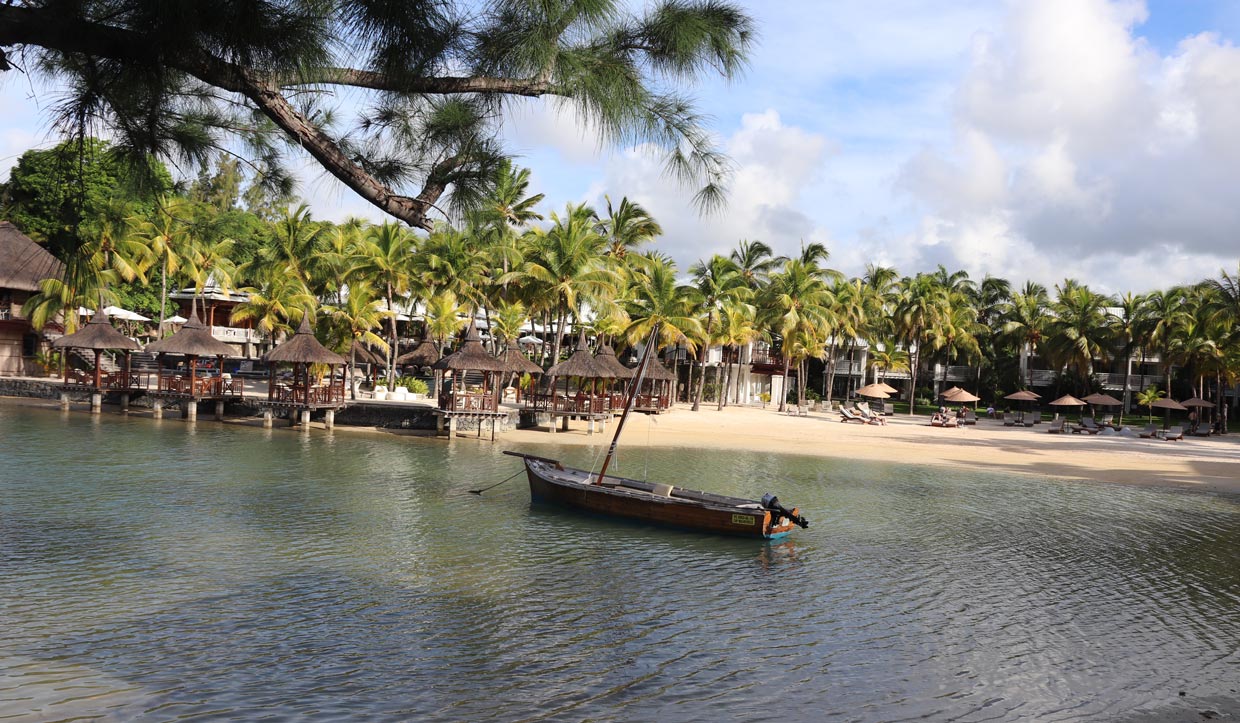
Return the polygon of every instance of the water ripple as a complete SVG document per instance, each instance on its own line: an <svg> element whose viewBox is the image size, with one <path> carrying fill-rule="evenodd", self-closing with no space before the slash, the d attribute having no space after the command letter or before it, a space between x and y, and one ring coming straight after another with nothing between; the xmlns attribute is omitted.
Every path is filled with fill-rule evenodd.
<svg viewBox="0 0 1240 723"><path fill-rule="evenodd" d="M627 473L670 479L710 479L712 489L755 497L772 490L806 510L814 526L784 542L763 544L658 530L531 505L519 480L476 497L467 490L511 475L515 463L488 445L339 434L333 436L174 423L0 408L0 580L0 720L553 720L755 720L794 715L832 720L1072 721L1176 718L1205 707L1230 713L1240 701L1240 501L1224 496L755 454L707 455L681 451L626 456ZM65 438L89 443L92 459L62 452ZM548 450L589 464L590 452Z"/></svg>

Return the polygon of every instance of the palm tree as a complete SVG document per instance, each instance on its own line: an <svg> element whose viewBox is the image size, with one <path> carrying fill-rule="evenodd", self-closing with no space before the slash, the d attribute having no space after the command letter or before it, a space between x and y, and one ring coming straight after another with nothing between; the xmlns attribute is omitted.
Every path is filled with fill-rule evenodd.
<svg viewBox="0 0 1240 723"><path fill-rule="evenodd" d="M1027 282L1021 291L1014 293L1009 303L1002 307L1000 313L1000 336L1011 340L1018 345L1020 352L1021 383L1026 386L1031 385L1031 378L1027 376L1029 355L1037 351L1043 339L1049 319L1049 301L1045 287L1033 282Z"/></svg>
<svg viewBox="0 0 1240 723"><path fill-rule="evenodd" d="M828 318L829 290L824 280L822 270L812 263L806 263L804 258L787 260L779 273L772 275L764 293L764 304L767 326L780 337L785 346L789 344L793 334L802 328L826 327ZM787 380L791 363L786 350L783 354L783 379ZM786 392L780 399L779 411L786 411Z"/></svg>
<svg viewBox="0 0 1240 723"><path fill-rule="evenodd" d="M521 266L503 277L502 281L517 281L527 286L529 293L545 299L554 320L555 336L552 349L553 363L558 360L563 336L570 319L578 320L582 303L591 300L605 301L614 291L618 278L615 272L605 267L602 260L606 249L606 239L597 232L597 215L589 206L568 204L563 215L551 213L552 226L548 229L533 228L526 236L527 249Z"/></svg>
<svg viewBox="0 0 1240 723"><path fill-rule="evenodd" d="M144 244L148 250L150 258L160 264L161 298L159 328L163 329L167 303L169 276L177 274L183 257L189 250L193 242L190 231L193 214L190 201L177 197L163 196L157 203L154 218L149 220L136 217L130 219L131 234L130 240Z"/></svg>
<svg viewBox="0 0 1240 723"><path fill-rule="evenodd" d="M932 275L921 273L911 277L905 277L902 281L895 308L896 327L906 345L911 351L910 374L910 416L916 412L916 384L923 343L934 335L946 313L949 302L949 291Z"/></svg>
<svg viewBox="0 0 1240 723"><path fill-rule="evenodd" d="M1152 405L1167 394L1153 385L1151 385L1137 395L1137 403L1142 406L1146 406L1149 413L1148 421L1152 422L1153 416L1152 409Z"/></svg>
<svg viewBox="0 0 1240 723"><path fill-rule="evenodd" d="M396 312L397 299L402 299L413 290L414 277L412 263L417 247L417 239L408 229L395 222L388 222L368 228L358 249L359 263L355 272L357 276L369 282L385 302L387 310ZM394 385L395 365L392 361L398 353L396 317L394 313L388 317L388 386Z"/></svg>
<svg viewBox="0 0 1240 723"><path fill-rule="evenodd" d="M1056 360L1061 369L1074 368L1082 391L1089 391L1093 370L1093 359L1107 359L1111 345L1110 328L1107 323L1107 308L1114 303L1110 298L1093 292L1085 286L1067 281L1062 285L1057 287L1058 297L1052 308L1054 313L1047 325L1047 339L1045 347L1049 355Z"/></svg>
<svg viewBox="0 0 1240 723"><path fill-rule="evenodd" d="M529 195L530 169L516 167L510 159L504 159L497 166L493 175L494 187L482 200L479 208L471 217L471 227L486 239L485 245L492 257L491 261L500 272L493 274L493 280L499 279L520 263L521 259L518 230L524 228L531 222L544 219L534 208L544 199L544 194ZM507 284L504 284L500 295L506 295Z"/></svg>
<svg viewBox="0 0 1240 723"><path fill-rule="evenodd" d="M608 256L617 259L621 259L641 245L652 241L663 233L662 227L642 206L623 196L618 207L613 208L610 197L605 196L607 208L607 217L599 221L599 232L608 239Z"/></svg>
<svg viewBox="0 0 1240 723"><path fill-rule="evenodd" d="M460 304L453 293L449 291L443 291L427 298L426 304L425 320L427 333L438 345L441 355L445 353L447 341L473 321L473 317L466 314L466 308ZM440 372L436 369L434 377L434 387L431 398L437 398L440 385Z"/></svg>
<svg viewBox="0 0 1240 723"><path fill-rule="evenodd" d="M1175 341L1188 320L1185 306L1187 290L1182 287L1174 287L1168 290L1159 290L1149 293L1146 298L1146 313L1150 319L1149 334L1150 345L1158 352L1164 371L1167 397L1172 397L1171 382L1171 370Z"/></svg>
<svg viewBox="0 0 1240 723"><path fill-rule="evenodd" d="M760 289L768 279L770 274L784 261L784 257L775 257L772 249L766 244L760 241L741 240L737 248L731 252L730 259L735 262L740 273L749 287L755 290Z"/></svg>
<svg viewBox="0 0 1240 723"><path fill-rule="evenodd" d="M724 306L720 314L720 327L717 338L723 346L736 348L736 364L737 374L733 374L733 364L726 364L727 376L722 384L724 389L731 385L732 378L735 377L735 388L734 397L739 400L740 366L740 349L761 337L762 333L757 325L757 308L747 303L732 302ZM727 394L720 394L717 404L717 410L721 410L727 403Z"/></svg>
<svg viewBox="0 0 1240 723"><path fill-rule="evenodd" d="M1146 296L1127 292L1116 299L1116 306L1108 312L1108 319L1111 330L1111 336L1115 341L1119 352L1123 357L1125 362L1122 405L1118 423L1122 423L1122 415L1131 409L1131 397L1130 384L1132 357L1133 353L1138 346L1144 347L1148 324Z"/></svg>
<svg viewBox="0 0 1240 723"><path fill-rule="evenodd" d="M694 300L704 317L704 334L707 341L700 346L697 360L698 374L691 411L699 411L704 387L704 376L705 356L716 329L716 323L723 306L748 299L753 293L745 284L744 279L732 260L717 254L708 261L699 261L690 268L697 293Z"/></svg>
<svg viewBox="0 0 1240 723"><path fill-rule="evenodd" d="M355 399L357 390L353 372L356 365L356 345L361 344L378 347L386 353L389 348L388 343L373 331L382 327L384 319L392 315L391 311L384 308L384 301L376 297L373 287L363 281L349 286L348 294L341 305L324 307L328 317L336 331L335 335L340 342L339 348L349 354L349 362L348 371L351 397Z"/></svg>
<svg viewBox="0 0 1240 723"><path fill-rule="evenodd" d="M683 344L692 352L704 340L704 330L694 311L694 299L696 292L693 286L676 284L676 267L671 262L649 263L646 273L631 287L632 297L627 303L627 310L631 321L624 333L628 342L633 345L648 338L655 324L659 326L659 337L655 340L656 350Z"/></svg>
<svg viewBox="0 0 1240 723"><path fill-rule="evenodd" d="M274 341L293 331L293 324L299 322L304 313L314 313L318 303L316 297L308 291L303 281L296 277L278 273L269 273L262 286L253 286L242 289L248 296L247 300L237 305L230 316L235 321L254 321L256 329Z"/></svg>

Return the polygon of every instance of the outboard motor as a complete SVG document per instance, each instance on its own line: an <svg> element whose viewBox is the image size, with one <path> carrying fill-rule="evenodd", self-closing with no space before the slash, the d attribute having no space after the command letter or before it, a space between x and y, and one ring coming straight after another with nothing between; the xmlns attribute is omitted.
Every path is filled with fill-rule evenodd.
<svg viewBox="0 0 1240 723"><path fill-rule="evenodd" d="M808 527L809 523L804 517L796 514L782 506L775 495L766 492L761 499L763 507L771 511L777 516L785 517L803 529Z"/></svg>

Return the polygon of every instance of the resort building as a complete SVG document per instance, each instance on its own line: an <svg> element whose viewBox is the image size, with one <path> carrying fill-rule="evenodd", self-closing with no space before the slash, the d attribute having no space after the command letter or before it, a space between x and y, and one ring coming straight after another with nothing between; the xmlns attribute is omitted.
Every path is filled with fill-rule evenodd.
<svg viewBox="0 0 1240 723"><path fill-rule="evenodd" d="M23 312L23 305L39 288L39 282L48 278L59 278L63 271L63 265L41 246L23 234L10 222L0 220L0 375L8 376L41 374L44 370L36 367L35 358L47 346L41 335L35 332Z"/></svg>

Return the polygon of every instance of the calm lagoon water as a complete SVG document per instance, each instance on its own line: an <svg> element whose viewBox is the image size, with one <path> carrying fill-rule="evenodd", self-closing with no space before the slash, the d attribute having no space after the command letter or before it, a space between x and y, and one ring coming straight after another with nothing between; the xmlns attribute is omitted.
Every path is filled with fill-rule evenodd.
<svg viewBox="0 0 1240 723"><path fill-rule="evenodd" d="M752 721L779 716L840 721L1199 720L1201 709L1240 715L1240 499L1210 494L762 454L631 450L622 454L620 472L749 496L771 491L801 507L813 525L779 544L729 540L589 518L531 504L521 477L478 497L467 490L499 481L520 468L495 445L349 433L301 432L0 406L0 720L371 720ZM594 450L534 449L588 465Z"/></svg>

